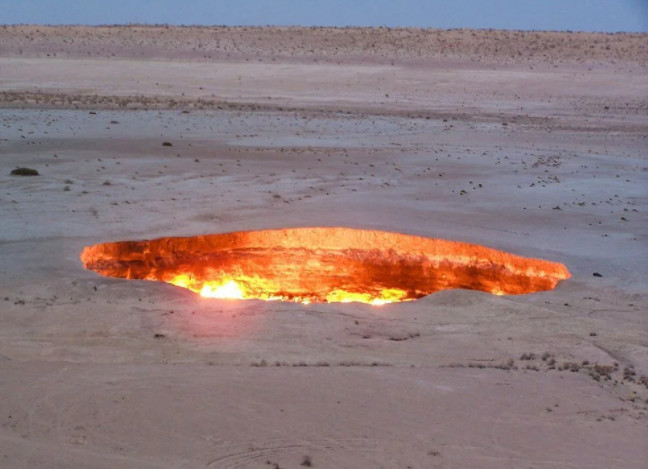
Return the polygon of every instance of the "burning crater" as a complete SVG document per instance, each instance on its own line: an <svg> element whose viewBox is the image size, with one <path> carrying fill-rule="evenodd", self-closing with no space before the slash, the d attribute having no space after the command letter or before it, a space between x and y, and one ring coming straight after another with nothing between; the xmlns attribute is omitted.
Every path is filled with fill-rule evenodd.
<svg viewBox="0 0 648 469"><path fill-rule="evenodd" d="M559 281L571 277L564 264L517 256L478 245L395 233L344 228L293 228L275 230L251 231L184 237L170 237L151 240L104 243L84 248L80 258L86 268L110 277L161 281L189 289L205 297L274 300L308 303L315 302L362 302L376 305L417 299L441 290L462 288L483 291L498 295L511 294L515 295L554 289Z"/></svg>

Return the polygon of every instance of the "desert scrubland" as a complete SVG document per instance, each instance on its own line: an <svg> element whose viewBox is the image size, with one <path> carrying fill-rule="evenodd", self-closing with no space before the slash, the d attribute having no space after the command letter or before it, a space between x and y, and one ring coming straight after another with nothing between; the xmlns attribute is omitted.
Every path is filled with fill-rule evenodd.
<svg viewBox="0 0 648 469"><path fill-rule="evenodd" d="M646 282L648 275L648 36L644 34L395 29L171 27L134 25L97 27L1 26L0 42L0 468L195 468L295 468L307 466L322 468L644 468L648 457L648 306ZM208 299L169 284L102 277L83 268L79 255L85 246L104 242L306 226L380 230L479 244L512 253L566 264L572 276L548 292L502 296L462 289L442 291L415 301L374 306L356 303L297 303ZM36 169L38 177L10 175L17 166Z"/></svg>

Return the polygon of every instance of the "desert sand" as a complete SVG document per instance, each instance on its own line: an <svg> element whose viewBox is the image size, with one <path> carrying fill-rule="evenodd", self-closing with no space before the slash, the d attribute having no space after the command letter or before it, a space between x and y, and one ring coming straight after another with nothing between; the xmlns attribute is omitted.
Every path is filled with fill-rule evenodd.
<svg viewBox="0 0 648 469"><path fill-rule="evenodd" d="M644 468L648 459L648 217L648 35L411 29L88 27L0 26L0 468L301 468ZM308 304L207 299L168 284L107 278L83 269L79 256L84 246L103 242L305 226L338 226L380 230L475 243L524 256L564 263L573 275L552 291L516 296L461 290L442 291L413 302L376 306L354 303ZM39 177L11 176L16 166L37 169Z"/></svg>

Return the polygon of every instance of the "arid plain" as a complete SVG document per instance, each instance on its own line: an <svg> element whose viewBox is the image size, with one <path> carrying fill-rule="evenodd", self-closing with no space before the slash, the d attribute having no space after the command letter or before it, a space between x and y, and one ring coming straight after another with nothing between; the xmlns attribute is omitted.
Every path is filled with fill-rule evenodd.
<svg viewBox="0 0 648 469"><path fill-rule="evenodd" d="M4 26L0 36L0 468L300 468L644 468L648 459L648 216L648 35L402 29L91 27ZM308 304L208 299L164 283L105 278L83 268L79 256L83 247L101 242L303 226L338 226L389 231L475 243L517 254L564 263L573 275L550 292L504 297L468 290L442 291L416 301L376 306L355 303ZM39 177L11 176L16 166L37 169Z"/></svg>

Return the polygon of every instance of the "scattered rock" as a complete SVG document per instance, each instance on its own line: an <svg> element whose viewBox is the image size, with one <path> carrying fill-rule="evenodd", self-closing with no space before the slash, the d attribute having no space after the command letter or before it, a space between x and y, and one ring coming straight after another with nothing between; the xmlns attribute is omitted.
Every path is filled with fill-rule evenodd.
<svg viewBox="0 0 648 469"><path fill-rule="evenodd" d="M15 169L11 171L11 175L18 176L38 176L39 174L40 173L36 170L31 168L21 167Z"/></svg>

